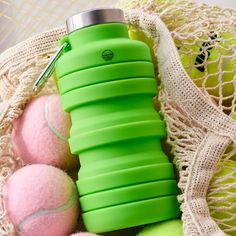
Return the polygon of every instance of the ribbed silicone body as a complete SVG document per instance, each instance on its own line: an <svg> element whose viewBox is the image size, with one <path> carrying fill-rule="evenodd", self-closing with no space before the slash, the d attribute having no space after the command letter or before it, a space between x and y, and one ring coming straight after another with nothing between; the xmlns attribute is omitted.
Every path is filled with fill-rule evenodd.
<svg viewBox="0 0 236 236"><path fill-rule="evenodd" d="M72 153L78 154L80 158L81 168L78 175L79 179L77 184L80 195L80 200L85 226L91 232L100 233L169 219L178 217L180 213L176 196L178 192L174 176L173 167L166 156L162 151L160 141L165 135L165 126L159 115L153 107L152 99L157 91L153 66L149 49L144 43L128 39L127 25L119 23L108 23L89 27L73 32L65 39L72 47L56 62L56 70L63 108L71 115L72 125L69 142Z"/></svg>

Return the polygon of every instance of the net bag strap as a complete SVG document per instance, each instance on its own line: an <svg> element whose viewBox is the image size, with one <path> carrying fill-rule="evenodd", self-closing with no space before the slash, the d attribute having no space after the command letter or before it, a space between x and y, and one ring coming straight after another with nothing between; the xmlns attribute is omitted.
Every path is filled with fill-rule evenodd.
<svg viewBox="0 0 236 236"><path fill-rule="evenodd" d="M209 131L206 135L197 149L189 170L189 173L183 196L183 201L182 208L183 214L182 216L184 223L185 230L184 231L185 235L194 235L198 231L198 235L207 236L221 236L225 235L223 231L219 228L215 221L211 218L206 198L208 188L215 169L217 164L224 152L226 148L230 143L230 139L228 137L220 136L217 134Z"/></svg>

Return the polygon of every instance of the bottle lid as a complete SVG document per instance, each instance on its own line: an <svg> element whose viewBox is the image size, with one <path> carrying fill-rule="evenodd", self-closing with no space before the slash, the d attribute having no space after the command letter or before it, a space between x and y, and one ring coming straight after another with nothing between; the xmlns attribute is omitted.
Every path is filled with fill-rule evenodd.
<svg viewBox="0 0 236 236"><path fill-rule="evenodd" d="M93 25L108 23L112 23L116 22L123 23L125 22L124 18L124 14L122 10L117 8L108 8L104 9L95 9L82 12L79 13L68 18L66 22L68 34L76 30Z"/></svg>

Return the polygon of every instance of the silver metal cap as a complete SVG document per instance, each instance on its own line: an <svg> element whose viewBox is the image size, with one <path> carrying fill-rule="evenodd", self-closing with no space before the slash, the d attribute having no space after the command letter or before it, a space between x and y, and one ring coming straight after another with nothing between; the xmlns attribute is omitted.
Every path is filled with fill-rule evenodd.
<svg viewBox="0 0 236 236"><path fill-rule="evenodd" d="M106 9L94 9L82 12L72 16L66 20L67 30L68 34L78 29L80 29L89 26L99 24L117 22L123 23L125 22L123 10L116 8L108 8Z"/></svg>

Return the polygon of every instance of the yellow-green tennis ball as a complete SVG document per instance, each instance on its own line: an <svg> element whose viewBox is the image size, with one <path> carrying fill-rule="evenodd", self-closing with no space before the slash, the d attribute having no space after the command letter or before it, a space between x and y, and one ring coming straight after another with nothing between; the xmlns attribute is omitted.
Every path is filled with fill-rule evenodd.
<svg viewBox="0 0 236 236"><path fill-rule="evenodd" d="M235 196L236 192L236 162L229 160L224 162L222 167L219 172L215 173L211 181L210 188L208 191L207 199L211 216L219 225L222 230L230 230L230 235L236 235L236 216L235 218L236 212L236 208L235 206L236 200Z"/></svg>
<svg viewBox="0 0 236 236"><path fill-rule="evenodd" d="M130 26L129 29L129 35L131 39L137 40L141 41L145 43L152 49L154 42L154 38L151 38L147 37L145 33L138 28L134 26ZM131 9L134 7L132 1L128 1L128 0L126 1L121 1L118 5L119 8L126 9ZM166 4L166 0L155 0L156 4ZM143 1L139 1L140 6L144 5L148 3L148 0L141 0ZM177 1L175 0L169 0L168 2L169 4L174 3ZM171 22L171 20L167 21L169 22L164 22L167 24Z"/></svg>
<svg viewBox="0 0 236 236"><path fill-rule="evenodd" d="M232 115L232 120L233 118L236 122L236 112Z"/></svg>
<svg viewBox="0 0 236 236"><path fill-rule="evenodd" d="M138 40L143 42L146 43L149 47L150 48L154 47L153 46L153 40L147 37L145 33L142 31L138 29L133 26L130 26L129 29L129 37L134 40Z"/></svg>
<svg viewBox="0 0 236 236"><path fill-rule="evenodd" d="M222 89L222 94L224 97L228 96L233 95L234 89L233 80L236 73L236 58L234 59L233 55L235 52L233 48L234 44L236 47L236 36L231 33L221 33L219 36L216 32L209 37L204 36L199 39L195 40L187 40L183 41L183 46L179 50L181 61L184 67L191 78L198 87L205 87L209 94L219 97L220 95L220 86Z"/></svg>
<svg viewBox="0 0 236 236"><path fill-rule="evenodd" d="M171 220L158 223L150 225L144 228L138 235L139 236L183 236L182 221L178 219L174 219L176 220Z"/></svg>

